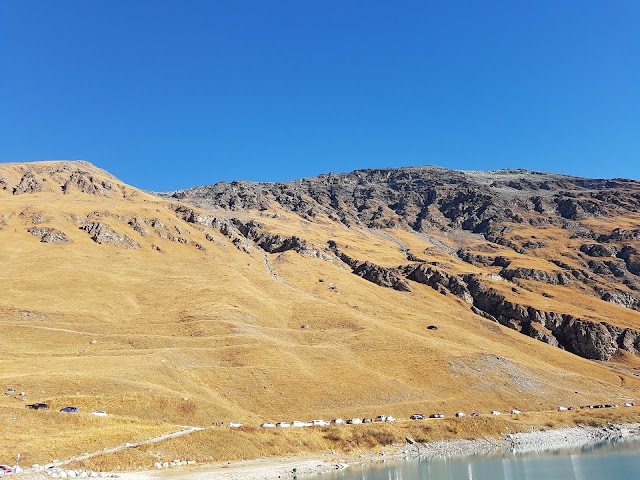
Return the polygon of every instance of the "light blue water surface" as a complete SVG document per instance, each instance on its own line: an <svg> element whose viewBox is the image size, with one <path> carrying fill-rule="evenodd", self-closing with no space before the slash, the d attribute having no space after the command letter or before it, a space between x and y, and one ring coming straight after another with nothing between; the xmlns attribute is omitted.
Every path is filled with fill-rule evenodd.
<svg viewBox="0 0 640 480"><path fill-rule="evenodd" d="M640 438L635 437L631 439L608 441L592 444L577 448L538 452L520 453L505 452L434 459L423 458L407 460L389 461L366 466L351 466L346 469L325 474L298 478L322 480L511 480L640 480Z"/></svg>

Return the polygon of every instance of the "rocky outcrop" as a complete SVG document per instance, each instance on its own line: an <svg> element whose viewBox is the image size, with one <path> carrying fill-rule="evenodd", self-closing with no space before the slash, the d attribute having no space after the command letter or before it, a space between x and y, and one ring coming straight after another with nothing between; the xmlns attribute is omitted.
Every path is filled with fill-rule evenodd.
<svg viewBox="0 0 640 480"><path fill-rule="evenodd" d="M627 269L631 274L640 276L640 256L637 249L631 246L626 245L617 253L617 257L623 260Z"/></svg>
<svg viewBox="0 0 640 480"><path fill-rule="evenodd" d="M13 195L28 194L38 193L45 190L45 186L43 181L37 177L32 173L28 172L23 175L19 183L13 190Z"/></svg>
<svg viewBox="0 0 640 480"><path fill-rule="evenodd" d="M584 244L580 246L580 251L592 257L616 257L618 250L615 246L599 244Z"/></svg>
<svg viewBox="0 0 640 480"><path fill-rule="evenodd" d="M380 286L407 292L411 291L411 287L402 276L402 270L394 268L387 268L373 263L369 261L361 262L352 258L339 250L335 241L329 241L328 244L331 251L346 264L351 267L353 273L368 281Z"/></svg>
<svg viewBox="0 0 640 480"><path fill-rule="evenodd" d="M236 218L232 218L231 222L244 237L253 241L259 247L267 253L280 253L291 250L303 254L307 254L311 256L318 256L308 245L306 241L296 236L284 236L277 234L271 234L264 230L265 226L255 221L243 222Z"/></svg>
<svg viewBox="0 0 640 480"><path fill-rule="evenodd" d="M79 170L71 173L71 174L62 186L63 193L67 194L75 190L84 193L95 195L107 196L109 194L115 189L112 183L107 181L98 179L89 173Z"/></svg>
<svg viewBox="0 0 640 480"><path fill-rule="evenodd" d="M100 222L88 222L80 228L88 233L93 241L102 245L110 245L127 249L139 249L140 245L136 241L125 235L116 232L107 225Z"/></svg>
<svg viewBox="0 0 640 480"><path fill-rule="evenodd" d="M443 294L451 293L462 298L469 304L473 304L473 299L464 281L459 277L455 275L451 275L441 270L435 268L429 265L422 264L420 265L409 265L402 268L403 272L408 279L431 287Z"/></svg>
<svg viewBox="0 0 640 480"><path fill-rule="evenodd" d="M501 270L499 274L504 278L511 281L517 279L533 280L544 283L554 285L568 285L574 282L574 278L566 272L550 272L528 268L518 267L520 268L505 268Z"/></svg>
<svg viewBox="0 0 640 480"><path fill-rule="evenodd" d="M511 261L507 258L503 256L492 256L476 254L472 253L467 250L458 250L456 253L459 258L469 264L476 266L485 266L483 267L491 266L495 266L506 267L510 265Z"/></svg>
<svg viewBox="0 0 640 480"><path fill-rule="evenodd" d="M636 343L640 333L629 329L625 330L619 329L603 324L581 319L571 315L545 311L508 301L503 294L492 288L487 288L479 277L472 274L459 276L450 274L429 266L421 265L403 267L408 279L427 285L444 294L452 293L472 305L472 311L486 318L518 331L526 335L554 346L560 347L585 358L601 360L609 360L619 347L636 354Z"/></svg>
<svg viewBox="0 0 640 480"><path fill-rule="evenodd" d="M605 242L617 242L633 240L640 240L640 229L628 230L619 228L615 228L610 234L605 234L597 236L597 241L602 243Z"/></svg>
<svg viewBox="0 0 640 480"><path fill-rule="evenodd" d="M53 228L45 227L33 227L28 229L28 232L37 237L41 239L39 240L44 243L71 243L72 241L65 233L59 230Z"/></svg>
<svg viewBox="0 0 640 480"><path fill-rule="evenodd" d="M146 237L150 236L150 232L145 226L146 222L136 217L127 220L128 225L135 231L139 233L141 236Z"/></svg>
<svg viewBox="0 0 640 480"><path fill-rule="evenodd" d="M627 291L618 290L610 291L599 288L597 290L602 300L631 309L640 311L640 296Z"/></svg>
<svg viewBox="0 0 640 480"><path fill-rule="evenodd" d="M384 287L392 288L396 290L409 292L411 289L409 285L400 275L397 270L386 268L368 261L366 261L353 268L353 273L371 282Z"/></svg>

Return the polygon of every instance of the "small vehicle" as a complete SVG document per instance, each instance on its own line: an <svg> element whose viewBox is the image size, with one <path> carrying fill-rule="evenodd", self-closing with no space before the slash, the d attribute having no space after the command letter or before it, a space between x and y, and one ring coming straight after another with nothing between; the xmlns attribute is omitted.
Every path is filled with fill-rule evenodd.
<svg viewBox="0 0 640 480"><path fill-rule="evenodd" d="M289 428L291 425L287 422L278 422L277 424L276 422L276 427L279 428Z"/></svg>
<svg viewBox="0 0 640 480"><path fill-rule="evenodd" d="M361 418L353 418L349 420L348 419L347 424L359 424L363 423Z"/></svg>
<svg viewBox="0 0 640 480"><path fill-rule="evenodd" d="M454 415L457 417L465 417L466 415L466 413L464 412L458 412Z"/></svg>
<svg viewBox="0 0 640 480"><path fill-rule="evenodd" d="M291 422L291 426L294 427L304 427L310 426L314 425L310 422L306 422L294 420L294 421Z"/></svg>
<svg viewBox="0 0 640 480"><path fill-rule="evenodd" d="M568 409L568 407L564 406L558 406L557 409L557 411L567 411ZM598 407L593 407L596 408L600 408Z"/></svg>
<svg viewBox="0 0 640 480"><path fill-rule="evenodd" d="M273 423L269 422L265 422L260 425L260 427L265 428L274 428L277 426Z"/></svg>
<svg viewBox="0 0 640 480"><path fill-rule="evenodd" d="M391 416L387 416L386 418L386 422L394 422L396 421L395 417Z"/></svg>
<svg viewBox="0 0 640 480"><path fill-rule="evenodd" d="M634 405L634 403L630 402L626 402L622 405L625 407L633 407Z"/></svg>
<svg viewBox="0 0 640 480"><path fill-rule="evenodd" d="M42 410L47 410L49 409L49 405L45 403L32 403L34 404L30 404L26 405L26 407L32 409L37 410L44 409Z"/></svg>
<svg viewBox="0 0 640 480"><path fill-rule="evenodd" d="M370 418L363 418L362 421L362 423L372 423L372 419Z"/></svg>
<svg viewBox="0 0 640 480"><path fill-rule="evenodd" d="M380 415L376 417L375 416L374 422L385 422L387 419L388 418L384 415Z"/></svg>
<svg viewBox="0 0 640 480"><path fill-rule="evenodd" d="M311 422L312 426L326 426L330 423L324 420L312 420Z"/></svg>
<svg viewBox="0 0 640 480"><path fill-rule="evenodd" d="M415 420L423 420L425 418L424 414L412 414L410 417L410 419Z"/></svg>
<svg viewBox="0 0 640 480"><path fill-rule="evenodd" d="M60 409L60 412L65 413L78 413L78 408L73 406L68 406L66 407L62 407L64 408Z"/></svg>
<svg viewBox="0 0 640 480"><path fill-rule="evenodd" d="M229 422L229 427L232 428L238 428L242 426L242 424L238 422L232 421L233 422Z"/></svg>
<svg viewBox="0 0 640 480"><path fill-rule="evenodd" d="M471 417L478 417L481 415L476 412L472 412L471 415Z"/></svg>
<svg viewBox="0 0 640 480"><path fill-rule="evenodd" d="M446 417L445 416L445 415L441 413L435 413L433 414L432 414L428 417L431 418L438 419Z"/></svg>
<svg viewBox="0 0 640 480"><path fill-rule="evenodd" d="M491 415L501 415L501 412L496 410L492 410L494 411L491 411Z"/></svg>
<svg viewBox="0 0 640 480"><path fill-rule="evenodd" d="M102 410L96 410L98 411L91 412L90 415L97 416L99 416L103 417L107 416L107 412Z"/></svg>
<svg viewBox="0 0 640 480"><path fill-rule="evenodd" d="M0 473L4 474L13 473L13 468L7 465L0 465Z"/></svg>
<svg viewBox="0 0 640 480"><path fill-rule="evenodd" d="M341 418L337 418L333 420L332 419L332 423L336 425L341 425L346 424L346 421Z"/></svg>
<svg viewBox="0 0 640 480"><path fill-rule="evenodd" d="M510 414L518 414L523 413L520 410L516 409L512 409L510 412Z"/></svg>

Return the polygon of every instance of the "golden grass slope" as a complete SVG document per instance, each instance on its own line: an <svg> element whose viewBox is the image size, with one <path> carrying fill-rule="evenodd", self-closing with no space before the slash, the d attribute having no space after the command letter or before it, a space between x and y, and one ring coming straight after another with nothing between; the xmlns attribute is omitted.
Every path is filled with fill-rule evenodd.
<svg viewBox="0 0 640 480"><path fill-rule="evenodd" d="M18 445L5 435L0 440L0 462L9 462L19 447L28 461L44 463L57 453L58 443L50 440L73 433L79 454L91 446L113 446L115 436L99 434L104 425L93 421L79 424L64 420L45 447L37 433L44 414L48 423L62 417L56 412L31 412L24 404L44 400L55 410L70 404L81 407L81 416L94 409L105 409L113 416L101 420L129 425L131 431L173 429L175 424L209 425L221 421L238 420L252 425L267 421L390 414L400 418L416 412L502 409L540 410L563 404L638 401L640 382L630 369L638 367L633 357L624 369L589 361L524 336L475 315L457 298L441 295L426 286L412 284L412 293L385 289L353 275L341 262L306 257L291 251L282 254L244 253L216 230L180 220L167 201L134 189L85 162L49 162L0 166L0 178L7 190L0 190L0 285L0 329L4 343L0 362L0 383L26 393L26 397L3 396L0 400L0 419L2 430L27 432ZM452 262L441 250L448 238L428 239L403 230L373 231L346 227L326 219L311 223L284 211L243 213L248 218L257 218L276 234L299 235L320 249L331 238L352 256L391 266L406 263L398 243L458 270L476 268ZM81 227L88 222L100 222L140 244L139 250L95 243ZM63 231L72 243L50 245L27 231L35 225ZM86 187L61 189L74 173L97 184L111 184L104 193L85 193ZM36 193L11 194L26 172L31 172L47 187ZM598 304L591 313L605 318L610 307L617 315L619 307ZM623 321L640 327L637 314L624 312ZM60 451L74 454L72 445Z"/></svg>

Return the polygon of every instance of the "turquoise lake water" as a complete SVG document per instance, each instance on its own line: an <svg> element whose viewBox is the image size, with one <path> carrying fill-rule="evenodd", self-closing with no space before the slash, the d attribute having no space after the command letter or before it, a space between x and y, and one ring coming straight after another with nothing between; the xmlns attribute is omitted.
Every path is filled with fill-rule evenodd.
<svg viewBox="0 0 640 480"><path fill-rule="evenodd" d="M414 459L383 462L367 466L351 466L346 469L326 474L298 478L322 480L522 480L640 480L640 438L602 442L577 448L519 454L506 452L441 459Z"/></svg>

